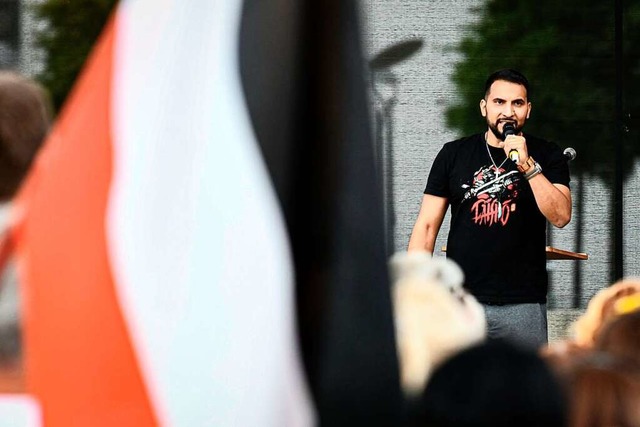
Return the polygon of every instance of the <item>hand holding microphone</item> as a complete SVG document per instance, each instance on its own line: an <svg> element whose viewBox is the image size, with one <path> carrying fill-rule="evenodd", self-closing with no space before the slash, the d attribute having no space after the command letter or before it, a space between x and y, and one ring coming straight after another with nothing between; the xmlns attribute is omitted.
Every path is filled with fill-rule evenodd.
<svg viewBox="0 0 640 427"><path fill-rule="evenodd" d="M511 135L516 135L516 133L515 126L511 123L506 123L503 128L503 133L505 141L507 137ZM517 164L519 161L519 152L515 149L511 149L508 154L510 159L515 163Z"/></svg>

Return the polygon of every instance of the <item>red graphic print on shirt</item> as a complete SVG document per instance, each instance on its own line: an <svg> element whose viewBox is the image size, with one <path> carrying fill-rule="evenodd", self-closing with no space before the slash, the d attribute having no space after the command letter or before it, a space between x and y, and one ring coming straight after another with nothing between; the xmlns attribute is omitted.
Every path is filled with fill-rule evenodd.
<svg viewBox="0 0 640 427"><path fill-rule="evenodd" d="M475 199L471 206L472 218L475 224L485 226L492 226L495 224L499 224L503 226L508 223L511 213L515 211L516 203L518 182L520 178L518 171L513 170L508 172L503 168L498 169L493 165L484 166L474 173L474 176L471 184L465 184L461 187L466 190L463 200Z"/></svg>

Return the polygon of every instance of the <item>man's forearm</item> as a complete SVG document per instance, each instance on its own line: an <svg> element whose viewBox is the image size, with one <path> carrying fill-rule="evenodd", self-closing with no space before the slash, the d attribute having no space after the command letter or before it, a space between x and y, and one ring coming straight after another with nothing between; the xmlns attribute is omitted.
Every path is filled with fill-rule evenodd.
<svg viewBox="0 0 640 427"><path fill-rule="evenodd" d="M446 198L425 194L423 198L421 209L413 229L409 242L408 251L426 251L433 253L435 242L447 208L448 202Z"/></svg>
<svg viewBox="0 0 640 427"><path fill-rule="evenodd" d="M409 240L408 251L425 251L433 253L435 242L437 236L437 232L433 230L433 227L418 225L416 225Z"/></svg>
<svg viewBox="0 0 640 427"><path fill-rule="evenodd" d="M572 209L571 196L567 187L561 186L562 190L550 182L542 173L533 177L529 182L537 204L541 212L547 219L550 223L557 227L563 227L568 224L571 218Z"/></svg>

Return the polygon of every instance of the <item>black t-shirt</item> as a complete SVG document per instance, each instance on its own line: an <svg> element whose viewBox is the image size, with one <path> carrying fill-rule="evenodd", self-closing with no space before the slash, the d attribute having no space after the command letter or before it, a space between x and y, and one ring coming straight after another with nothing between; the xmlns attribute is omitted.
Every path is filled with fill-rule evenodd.
<svg viewBox="0 0 640 427"><path fill-rule="evenodd" d="M546 267L546 219L538 209L532 190L512 161L507 159L503 149L487 146L483 133L446 143L435 158L424 193L447 198L451 207L451 224L447 244L447 257L458 263L465 273L465 285L482 303L521 303L546 302L548 283ZM550 182L569 186L570 177L566 159L558 145L529 135L525 135L528 152L542 167L542 173ZM498 174L489 154L488 149L498 169Z"/></svg>

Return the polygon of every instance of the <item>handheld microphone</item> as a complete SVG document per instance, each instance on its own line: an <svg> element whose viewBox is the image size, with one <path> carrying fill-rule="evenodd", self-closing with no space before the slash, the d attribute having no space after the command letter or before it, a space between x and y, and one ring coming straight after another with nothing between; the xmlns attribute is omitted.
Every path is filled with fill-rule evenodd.
<svg viewBox="0 0 640 427"><path fill-rule="evenodd" d="M504 125L503 129L503 133L505 140L508 136L512 135L515 135L516 133L515 127L512 123L508 123ZM509 151L509 157L514 163L518 163L519 159L519 154L517 150L513 149Z"/></svg>
<svg viewBox="0 0 640 427"><path fill-rule="evenodd" d="M571 161L575 159L577 155L577 154L575 149L571 147L567 147L563 152L563 154L567 159L567 161Z"/></svg>

